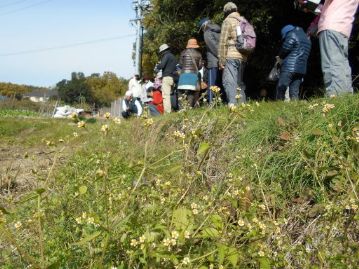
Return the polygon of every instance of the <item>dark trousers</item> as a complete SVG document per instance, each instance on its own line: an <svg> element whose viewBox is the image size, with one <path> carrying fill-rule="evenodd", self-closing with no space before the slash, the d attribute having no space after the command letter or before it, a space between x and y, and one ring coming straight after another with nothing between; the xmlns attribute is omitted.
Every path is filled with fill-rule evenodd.
<svg viewBox="0 0 359 269"><path fill-rule="evenodd" d="M213 68L209 68L208 71L208 88L207 93L208 97L207 98L209 103L211 103L213 100L214 95L211 89L209 89L213 86L218 86L219 71L217 67Z"/></svg>
<svg viewBox="0 0 359 269"><path fill-rule="evenodd" d="M276 95L276 99L279 100L285 100L285 93L288 87L289 87L289 95L291 100L298 100L299 98L299 90L304 76L305 75L296 73L288 72L281 72L280 75L276 91L277 91Z"/></svg>

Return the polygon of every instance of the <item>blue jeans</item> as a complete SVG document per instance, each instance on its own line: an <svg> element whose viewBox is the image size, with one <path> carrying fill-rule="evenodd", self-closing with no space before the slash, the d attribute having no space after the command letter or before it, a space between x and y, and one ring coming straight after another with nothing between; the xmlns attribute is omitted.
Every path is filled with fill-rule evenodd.
<svg viewBox="0 0 359 269"><path fill-rule="evenodd" d="M162 115L161 114L158 110L156 106L152 104L148 104L149 112L150 110L150 115L154 117Z"/></svg>
<svg viewBox="0 0 359 269"><path fill-rule="evenodd" d="M218 86L217 80L218 80L219 71L217 67L213 68L209 68L208 71L208 88L207 93L208 97L208 101L210 104L213 100L213 97L214 95L211 89L209 89L213 86Z"/></svg>
<svg viewBox="0 0 359 269"><path fill-rule="evenodd" d="M304 76L305 75L296 73L288 72L281 72L277 86L277 90L276 97L277 100L285 100L285 93L288 87L289 87L289 95L291 100L298 100L299 98L299 90Z"/></svg>
<svg viewBox="0 0 359 269"><path fill-rule="evenodd" d="M223 83L229 104L237 104L238 102L236 97L240 94L240 103L245 103L246 99L245 90L246 87L243 80L243 76L245 67L245 62L238 59L227 59L225 67L223 73Z"/></svg>

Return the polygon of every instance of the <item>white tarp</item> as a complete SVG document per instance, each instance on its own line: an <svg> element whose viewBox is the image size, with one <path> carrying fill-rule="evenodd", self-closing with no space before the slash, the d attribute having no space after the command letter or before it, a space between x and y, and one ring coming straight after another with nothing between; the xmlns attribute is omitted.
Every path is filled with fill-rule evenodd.
<svg viewBox="0 0 359 269"><path fill-rule="evenodd" d="M73 107L68 106L65 106L61 107L57 107L53 117L56 118L66 118L70 116L74 113L78 115L83 112L84 112L84 109L77 109Z"/></svg>

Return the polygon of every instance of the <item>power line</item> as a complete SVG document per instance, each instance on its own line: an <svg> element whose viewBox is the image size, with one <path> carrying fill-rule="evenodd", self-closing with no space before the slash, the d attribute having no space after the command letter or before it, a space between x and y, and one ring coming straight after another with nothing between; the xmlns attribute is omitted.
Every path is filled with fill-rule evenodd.
<svg viewBox="0 0 359 269"><path fill-rule="evenodd" d="M93 44L106 42L116 40L124 39L126 38L135 36L134 34L130 34L128 35L120 36L116 36L112 37L99 39L81 42L69 44L58 46L45 48L29 50L16 52L10 53L0 54L0 57L14 56L21 55L37 53L40 53L49 51L58 50L76 47L80 46Z"/></svg>
<svg viewBox="0 0 359 269"><path fill-rule="evenodd" d="M4 4L0 5L0 8L4 8L15 5L28 1L29 0L17 0L19 1L11 2Z"/></svg>
<svg viewBox="0 0 359 269"><path fill-rule="evenodd" d="M24 10L29 9L33 7L48 3L48 2L55 1L53 0L46 0L42 1L20 8L9 11L8 12L0 13L0 16L7 15L19 12Z"/></svg>

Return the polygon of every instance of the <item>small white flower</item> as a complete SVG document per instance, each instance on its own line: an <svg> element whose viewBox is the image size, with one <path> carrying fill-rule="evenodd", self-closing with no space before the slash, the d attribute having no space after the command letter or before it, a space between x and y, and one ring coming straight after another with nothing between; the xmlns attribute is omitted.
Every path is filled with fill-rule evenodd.
<svg viewBox="0 0 359 269"><path fill-rule="evenodd" d="M142 245L144 243L146 239L145 235L141 236L139 239L139 241Z"/></svg>
<svg viewBox="0 0 359 269"><path fill-rule="evenodd" d="M190 258L189 257L185 257L182 262L182 264L187 265L190 263Z"/></svg>
<svg viewBox="0 0 359 269"><path fill-rule="evenodd" d="M19 221L15 223L14 226L17 230L18 229L22 227L22 223Z"/></svg>
<svg viewBox="0 0 359 269"><path fill-rule="evenodd" d="M171 234L173 239L178 239L179 235L180 234L176 231L172 231L172 233Z"/></svg>

